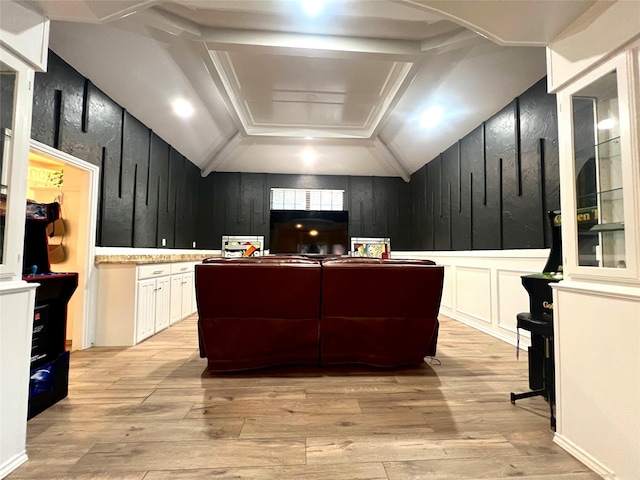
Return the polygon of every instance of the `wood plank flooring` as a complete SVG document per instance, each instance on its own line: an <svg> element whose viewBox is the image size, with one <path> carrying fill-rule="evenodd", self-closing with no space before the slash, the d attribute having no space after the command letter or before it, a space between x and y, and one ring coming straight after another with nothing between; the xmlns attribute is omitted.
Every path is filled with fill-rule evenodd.
<svg viewBox="0 0 640 480"><path fill-rule="evenodd" d="M531 480L589 480L601 478L551 442L547 405L541 397L521 400L514 406L509 403L509 392L528 390L526 354L516 361L515 348L441 315L438 361L411 368L380 370L352 366L329 368L281 368L241 374L211 376L197 351L196 316L190 317L133 348L95 348L71 354L69 397L28 422L28 461L9 476L7 480L179 480L214 479L225 480L386 480L499 479L515 477Z"/></svg>

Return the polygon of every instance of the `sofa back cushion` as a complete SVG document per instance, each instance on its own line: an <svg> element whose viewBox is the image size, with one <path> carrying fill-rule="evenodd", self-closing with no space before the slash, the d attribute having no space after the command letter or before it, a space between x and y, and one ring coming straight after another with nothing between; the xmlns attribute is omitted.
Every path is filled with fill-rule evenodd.
<svg viewBox="0 0 640 480"><path fill-rule="evenodd" d="M258 257L242 259L212 259L200 265L196 265L196 290L199 315L219 317L251 317L284 318L319 317L320 263L315 260L293 257Z"/></svg>

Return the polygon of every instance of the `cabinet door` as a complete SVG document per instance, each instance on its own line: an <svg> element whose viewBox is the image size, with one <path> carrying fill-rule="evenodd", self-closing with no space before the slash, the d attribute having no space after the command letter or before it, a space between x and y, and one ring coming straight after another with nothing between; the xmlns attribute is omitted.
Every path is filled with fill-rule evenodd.
<svg viewBox="0 0 640 480"><path fill-rule="evenodd" d="M194 285L193 277L193 273L189 273L182 276L182 319L192 314L193 312L192 302Z"/></svg>
<svg viewBox="0 0 640 480"><path fill-rule="evenodd" d="M136 344L152 335L155 327L156 281L155 279L146 279L138 282L137 291L136 329Z"/></svg>
<svg viewBox="0 0 640 480"><path fill-rule="evenodd" d="M634 156L639 149L633 121L637 116L631 92L633 66L627 53L612 58L558 93L560 129L562 226L565 277L572 279L582 278L607 283L639 283L638 232L639 179Z"/></svg>
<svg viewBox="0 0 640 480"><path fill-rule="evenodd" d="M181 274L171 275L171 279L170 312L170 324L173 324L178 321L182 319L182 284L183 280Z"/></svg>
<svg viewBox="0 0 640 480"><path fill-rule="evenodd" d="M171 282L169 277L164 277L156 280L156 290L155 313L155 325L154 332L159 332L170 325L171 287Z"/></svg>

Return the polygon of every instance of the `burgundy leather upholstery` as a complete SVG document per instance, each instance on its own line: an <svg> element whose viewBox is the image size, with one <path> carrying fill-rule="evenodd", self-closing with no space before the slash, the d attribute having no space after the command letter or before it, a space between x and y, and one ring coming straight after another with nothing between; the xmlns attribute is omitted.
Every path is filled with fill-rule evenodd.
<svg viewBox="0 0 640 480"><path fill-rule="evenodd" d="M202 265L196 265L196 291L199 317L200 355L208 358L208 369L212 371L224 371L257 368L289 363L319 364L319 322L321 265L318 261L299 257L266 256L249 258L207 259Z"/></svg>
<svg viewBox="0 0 640 480"><path fill-rule="evenodd" d="M424 357L435 355L438 331L438 315L443 285L444 268L431 261L420 261L344 258L323 261L321 317L321 364L358 363L388 367L422 362Z"/></svg>
<svg viewBox="0 0 640 480"><path fill-rule="evenodd" d="M343 257L321 261L295 256L266 256L247 258L211 258L196 266L196 290L199 318L198 325L201 357L208 359L208 369L213 372L252 369L284 364L314 364L359 363L388 367L422 362L424 357L435 355L438 331L438 315L443 284L444 269L428 260L403 260Z"/></svg>

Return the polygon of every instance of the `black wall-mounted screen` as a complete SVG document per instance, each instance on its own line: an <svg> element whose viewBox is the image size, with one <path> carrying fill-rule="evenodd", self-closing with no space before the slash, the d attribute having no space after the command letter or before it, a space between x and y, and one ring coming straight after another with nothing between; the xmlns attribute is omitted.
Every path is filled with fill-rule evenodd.
<svg viewBox="0 0 640 480"><path fill-rule="evenodd" d="M339 255L347 253L349 243L348 228L348 211L315 211L293 210L271 210L270 219L270 254L318 254L327 255L332 254Z"/></svg>

